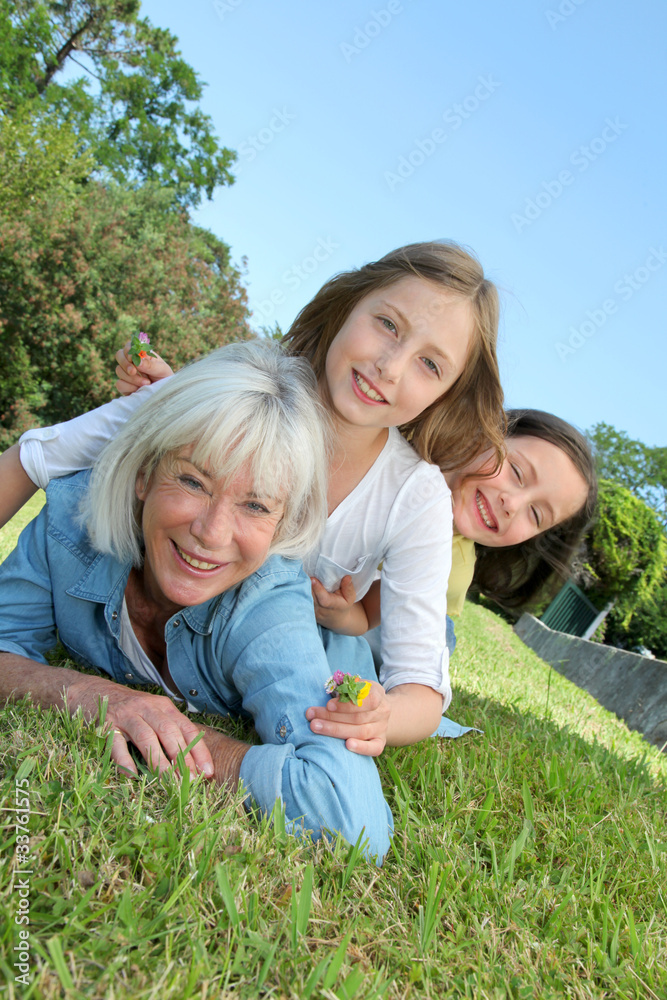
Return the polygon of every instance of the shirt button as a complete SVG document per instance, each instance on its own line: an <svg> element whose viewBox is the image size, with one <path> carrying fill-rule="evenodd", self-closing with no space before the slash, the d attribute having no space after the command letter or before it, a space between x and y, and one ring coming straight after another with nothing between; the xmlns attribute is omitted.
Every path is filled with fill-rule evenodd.
<svg viewBox="0 0 667 1000"><path fill-rule="evenodd" d="M118 616L116 611L113 611L111 617L112 621L116 621Z"/></svg>
<svg viewBox="0 0 667 1000"><path fill-rule="evenodd" d="M134 679L133 678L133 674L130 672L126 672L124 676L125 676L125 679L130 680Z"/></svg>
<svg viewBox="0 0 667 1000"><path fill-rule="evenodd" d="M190 689L189 691L189 695L194 697L198 696L198 691L195 689Z"/></svg>
<svg viewBox="0 0 667 1000"><path fill-rule="evenodd" d="M180 625L180 621L181 620L177 619L173 622L173 626L176 627L177 627Z"/></svg>
<svg viewBox="0 0 667 1000"><path fill-rule="evenodd" d="M287 730L285 725L284 727L284 725L280 727L279 734L281 738L285 738L287 734Z"/></svg>

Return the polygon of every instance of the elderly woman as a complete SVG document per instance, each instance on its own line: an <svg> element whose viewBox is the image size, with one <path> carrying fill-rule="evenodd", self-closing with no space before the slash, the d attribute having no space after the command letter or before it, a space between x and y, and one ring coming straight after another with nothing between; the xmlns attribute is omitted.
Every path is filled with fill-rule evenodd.
<svg viewBox="0 0 667 1000"><path fill-rule="evenodd" d="M373 677L368 647L362 639L327 634L327 652L315 622L310 582L297 560L316 544L324 522L326 498L326 433L309 366L269 345L249 343L228 346L181 371L132 418L103 454L92 473L80 473L51 483L43 512L23 531L16 550L0 568L0 699L30 696L36 704L64 706L94 720L106 701L106 723L113 732L112 758L123 768L136 771L127 744L134 744L151 766L163 771L201 731L204 735L187 756L188 767L234 787L241 781L255 805L268 813L280 799L295 829L342 834L351 843L363 834L369 855L380 859L387 850L392 821L372 759L347 751L343 742L311 733L305 709L326 699L324 684L333 667ZM172 699L194 711L251 717L263 744L252 746L195 723L177 708ZM56 643L56 633L74 661L107 674L106 678L48 665L44 655ZM138 686L160 684L169 697L145 693Z"/></svg>

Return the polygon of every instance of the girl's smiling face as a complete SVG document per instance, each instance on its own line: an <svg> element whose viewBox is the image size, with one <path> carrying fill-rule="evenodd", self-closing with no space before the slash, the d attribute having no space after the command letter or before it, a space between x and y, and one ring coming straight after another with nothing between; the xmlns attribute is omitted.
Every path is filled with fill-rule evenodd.
<svg viewBox="0 0 667 1000"><path fill-rule="evenodd" d="M507 455L498 473L491 477L475 477L475 470L467 470L448 478L452 493L455 530L485 547L502 547L518 544L568 519L580 510L586 502L588 487L583 477L567 454L551 442L532 436L519 436L506 439ZM484 468L483 460L475 465L478 471Z"/></svg>
<svg viewBox="0 0 667 1000"><path fill-rule="evenodd" d="M325 374L328 391L336 417L354 426L383 428L407 424L450 389L464 369L474 330L473 312L470 303L446 288L416 276L404 278L363 298L350 313L331 345L326 357Z"/></svg>

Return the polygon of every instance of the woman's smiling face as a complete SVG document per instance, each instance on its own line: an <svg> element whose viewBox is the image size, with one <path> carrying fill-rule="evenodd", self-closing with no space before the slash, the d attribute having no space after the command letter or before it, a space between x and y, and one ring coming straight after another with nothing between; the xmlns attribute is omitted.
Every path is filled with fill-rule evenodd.
<svg viewBox="0 0 667 1000"><path fill-rule="evenodd" d="M235 586L256 571L265 561L284 510L284 502L255 494L250 474L242 472L231 482L223 482L190 462L191 448L184 448L176 455L163 459L146 484L141 473L137 479L136 494L143 503L142 526L145 549L143 576L146 593L159 605L172 613L183 607L201 604Z"/></svg>
<svg viewBox="0 0 667 1000"><path fill-rule="evenodd" d="M480 544L491 547L516 545L570 518L584 506L588 493L587 483L568 455L554 444L533 436L518 436L506 439L507 455L498 473L491 477L476 476L474 470L466 470L449 478L452 491L454 525L458 532ZM479 471L485 466L483 460L474 467Z"/></svg>
<svg viewBox="0 0 667 1000"><path fill-rule="evenodd" d="M412 420L450 389L464 369L474 331L473 311L469 302L448 289L419 277L407 277L367 295L352 310L329 348L325 368L326 381L335 416L357 427L382 427L399 426Z"/></svg>

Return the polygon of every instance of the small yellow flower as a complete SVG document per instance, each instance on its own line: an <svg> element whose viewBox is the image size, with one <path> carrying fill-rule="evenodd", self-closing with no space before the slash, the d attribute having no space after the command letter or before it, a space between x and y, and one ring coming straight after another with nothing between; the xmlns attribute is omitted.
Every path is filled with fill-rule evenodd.
<svg viewBox="0 0 667 1000"><path fill-rule="evenodd" d="M366 681L361 689L358 693L357 698L357 705L360 707L367 696L370 692L371 688L371 683L368 681Z"/></svg>

